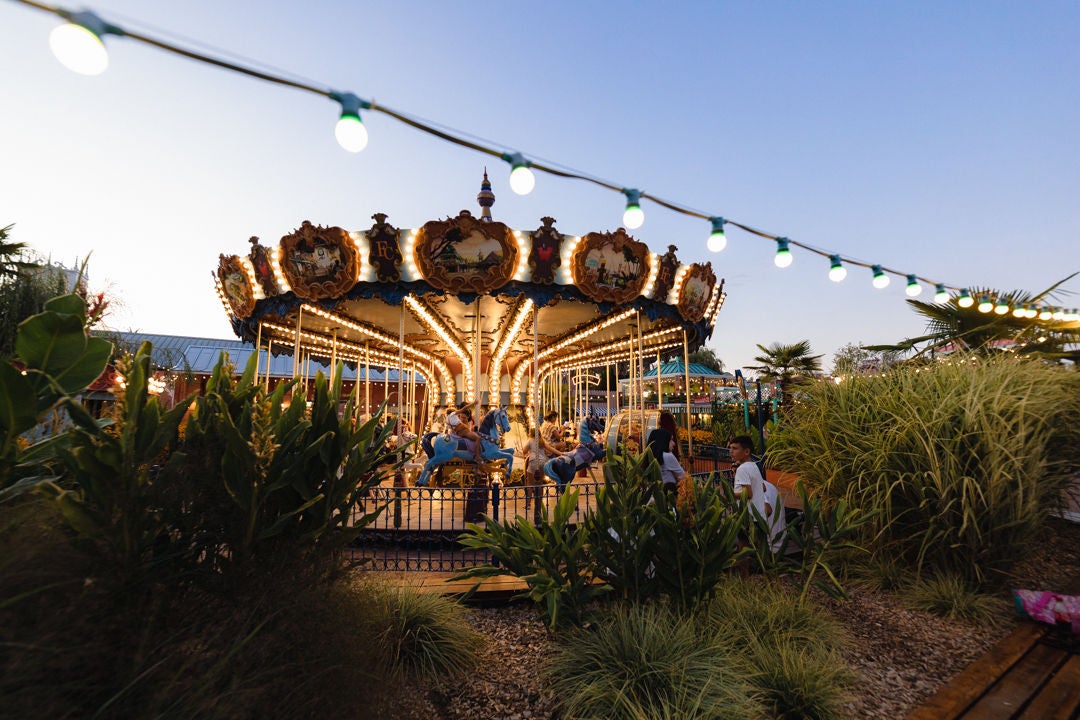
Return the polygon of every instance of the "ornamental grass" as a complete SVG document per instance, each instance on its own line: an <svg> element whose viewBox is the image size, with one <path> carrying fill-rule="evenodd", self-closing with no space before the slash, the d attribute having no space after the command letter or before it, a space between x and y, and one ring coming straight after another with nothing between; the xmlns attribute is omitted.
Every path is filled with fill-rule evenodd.
<svg viewBox="0 0 1080 720"><path fill-rule="evenodd" d="M1023 555L1050 512L1061 505L1064 490L1080 465L1080 373L1034 360L970 356L920 367L900 368L879 376L856 377L806 388L799 409L770 441L769 463L800 474L805 482L832 501L843 499L873 516L862 544L875 554L900 558L917 572L952 573L980 585L999 581L1002 573Z"/></svg>

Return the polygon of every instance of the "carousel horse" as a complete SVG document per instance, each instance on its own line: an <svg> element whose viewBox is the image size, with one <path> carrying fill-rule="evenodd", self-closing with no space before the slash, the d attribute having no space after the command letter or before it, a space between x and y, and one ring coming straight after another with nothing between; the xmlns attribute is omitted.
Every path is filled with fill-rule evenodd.
<svg viewBox="0 0 1080 720"><path fill-rule="evenodd" d="M603 433L605 427L604 422L599 419L596 415L592 414L583 418L579 424L579 430L578 443L586 445L595 441L594 433Z"/></svg>
<svg viewBox="0 0 1080 720"><path fill-rule="evenodd" d="M590 437L590 441L581 443L572 451L549 460L544 467L544 473L556 483L558 492L562 492L571 481L577 471L588 468L594 462L598 462L604 459L606 452L603 445L594 441Z"/></svg>
<svg viewBox="0 0 1080 720"><path fill-rule="evenodd" d="M426 486L429 481L429 475L435 468L455 459L474 461L476 457L470 442L451 433L439 434L428 433L423 439L421 444L429 458L416 482L416 486ZM513 449L499 447L500 436L510 430L510 423L505 409L495 407L485 415L477 429L481 444L480 457L485 460L506 460L506 476L509 477L512 467Z"/></svg>

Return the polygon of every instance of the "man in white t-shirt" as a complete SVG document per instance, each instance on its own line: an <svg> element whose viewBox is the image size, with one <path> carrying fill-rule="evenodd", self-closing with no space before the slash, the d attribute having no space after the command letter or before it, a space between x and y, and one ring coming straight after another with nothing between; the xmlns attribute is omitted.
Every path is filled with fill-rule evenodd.
<svg viewBox="0 0 1080 720"><path fill-rule="evenodd" d="M770 524L770 537L773 552L779 551L782 545L784 531L787 526L778 490L774 485L763 478L757 465L752 459L753 443L749 436L742 435L734 438L729 442L728 447L732 461L736 466L734 485L735 494L740 497L745 497Z"/></svg>

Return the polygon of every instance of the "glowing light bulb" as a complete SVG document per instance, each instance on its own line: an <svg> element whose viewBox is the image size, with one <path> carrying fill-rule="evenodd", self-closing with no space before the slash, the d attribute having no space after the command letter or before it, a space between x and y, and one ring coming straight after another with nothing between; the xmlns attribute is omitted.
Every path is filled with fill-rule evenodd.
<svg viewBox="0 0 1080 720"><path fill-rule="evenodd" d="M994 310L995 314L1004 315L1008 313L1010 308L1008 304L1005 299L999 298L995 306Z"/></svg>
<svg viewBox="0 0 1080 720"><path fill-rule="evenodd" d="M943 304L949 301L950 297L943 284L940 283L936 285L934 299L935 304Z"/></svg>
<svg viewBox="0 0 1080 720"><path fill-rule="evenodd" d="M793 257L789 249L789 240L786 238L777 238L777 251L774 260L775 266L779 268L785 268L791 265Z"/></svg>
<svg viewBox="0 0 1080 720"><path fill-rule="evenodd" d="M370 104L351 93L344 93L330 92L330 98L340 103L342 111L338 122L335 127L335 137L343 149L354 153L362 151L368 145L368 133L360 118L359 113L360 108L370 108Z"/></svg>
<svg viewBox="0 0 1080 720"><path fill-rule="evenodd" d="M890 282L890 278L884 272L880 265L873 265L872 268L873 275L872 286L878 289L882 289L888 286Z"/></svg>
<svg viewBox="0 0 1080 720"><path fill-rule="evenodd" d="M515 165L512 170L509 179L510 188L517 194L522 195L528 195L535 187L535 176L531 169L525 165Z"/></svg>
<svg viewBox="0 0 1080 720"><path fill-rule="evenodd" d="M723 228L725 221L722 217L711 217L712 228L711 233L707 241L707 248L713 252L720 252L726 248L727 244L727 240Z"/></svg>
<svg viewBox="0 0 1080 720"><path fill-rule="evenodd" d="M1052 315L1052 320L1060 321L1064 319L1064 310L1060 307L1058 307L1053 310Z"/></svg>
<svg viewBox="0 0 1080 720"><path fill-rule="evenodd" d="M1038 316L1040 320L1051 320L1053 312L1049 307L1043 307L1040 311Z"/></svg>
<svg viewBox="0 0 1080 720"><path fill-rule="evenodd" d="M994 304L991 301L988 295L982 295L977 310L982 313L988 313L994 308Z"/></svg>
<svg viewBox="0 0 1080 720"><path fill-rule="evenodd" d="M50 33L49 44L55 57L67 68L77 73L89 76L99 75L108 68L108 53L101 38L106 34L124 34L119 28L107 24L95 14L89 11L70 13L68 24L59 26Z"/></svg>
<svg viewBox="0 0 1080 720"><path fill-rule="evenodd" d="M1025 304L1025 318L1030 319L1035 319L1038 315L1038 310L1034 307L1029 304Z"/></svg>
<svg viewBox="0 0 1080 720"><path fill-rule="evenodd" d="M1021 305L1019 304L1014 308L1012 313L1014 317L1019 318L1026 318L1027 304Z"/></svg>
<svg viewBox="0 0 1080 720"><path fill-rule="evenodd" d="M626 228L632 230L641 227L644 222L644 214L640 206L640 191L632 189L622 189L627 198L627 205L623 217L623 223Z"/></svg>
<svg viewBox="0 0 1080 720"><path fill-rule="evenodd" d="M963 288L957 301L958 305L963 308L970 307L975 303L967 288Z"/></svg>
<svg viewBox="0 0 1080 720"><path fill-rule="evenodd" d="M915 297L921 294L922 288L920 284L918 283L915 275L909 274L907 277L907 284L905 290L906 295L910 297Z"/></svg>
<svg viewBox="0 0 1080 720"><path fill-rule="evenodd" d="M847 272L846 268L843 266L841 257L838 255L830 255L830 269L828 275L829 279L835 282L840 282L846 278Z"/></svg>

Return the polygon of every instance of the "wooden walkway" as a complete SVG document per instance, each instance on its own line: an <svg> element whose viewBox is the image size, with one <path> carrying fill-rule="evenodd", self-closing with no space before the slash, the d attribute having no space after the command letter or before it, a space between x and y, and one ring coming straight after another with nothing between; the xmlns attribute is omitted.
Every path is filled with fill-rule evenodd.
<svg viewBox="0 0 1080 720"><path fill-rule="evenodd" d="M908 720L1076 720L1080 713L1080 638L1063 634L1061 630L1031 621L1024 621L1016 629L964 670L908 716ZM1080 578L1075 578L1063 592L1074 595L1080 588Z"/></svg>

